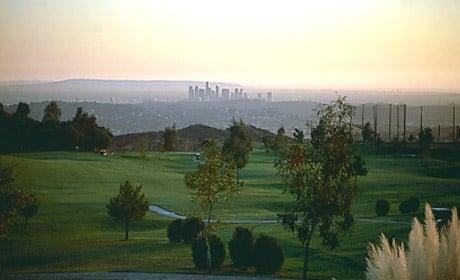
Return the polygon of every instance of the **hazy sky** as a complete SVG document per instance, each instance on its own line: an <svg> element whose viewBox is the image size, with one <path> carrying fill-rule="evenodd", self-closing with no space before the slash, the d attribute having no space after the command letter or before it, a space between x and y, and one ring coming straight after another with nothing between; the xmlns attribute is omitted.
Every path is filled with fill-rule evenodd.
<svg viewBox="0 0 460 280"><path fill-rule="evenodd" d="M460 89L460 0L374 0L352 1L343 0L299 1L288 0L278 1L237 0L227 1L174 0L162 1L58 1L10 1L0 0L0 80L33 79L55 80L69 78L150 79L189 79L231 81L252 85L298 88L419 88Z"/></svg>

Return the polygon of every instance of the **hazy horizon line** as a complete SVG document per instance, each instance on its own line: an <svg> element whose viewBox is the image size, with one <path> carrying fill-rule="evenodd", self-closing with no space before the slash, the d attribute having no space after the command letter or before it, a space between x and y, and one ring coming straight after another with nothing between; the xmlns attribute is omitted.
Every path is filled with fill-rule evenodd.
<svg viewBox="0 0 460 280"><path fill-rule="evenodd" d="M188 82L192 83L196 82L203 83L208 82L214 84L233 84L252 89L288 90L289 91L300 91L304 90L308 91L312 90L327 91L381 91L398 93L399 92L438 92L442 93L447 92L453 93L454 92L459 92L456 94L460 94L460 88L408 88L396 87L392 88L386 87L323 87L291 86L293 87L284 86L254 85L231 81L196 80L190 79L127 79L105 78L67 78L63 79L13 79L15 80L0 79L0 83L11 83L12 86L15 83L28 83L27 85L50 83L55 83L69 81L87 81L128 82Z"/></svg>

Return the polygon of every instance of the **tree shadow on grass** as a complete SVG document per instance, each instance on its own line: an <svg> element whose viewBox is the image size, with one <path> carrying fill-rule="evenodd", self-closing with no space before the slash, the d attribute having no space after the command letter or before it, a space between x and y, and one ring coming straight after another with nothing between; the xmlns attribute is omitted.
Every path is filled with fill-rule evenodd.
<svg viewBox="0 0 460 280"><path fill-rule="evenodd" d="M93 261L102 262L106 262L105 269L110 269L110 265L123 264L129 262L130 257L137 258L144 256L154 255L158 252L162 252L173 249L168 243L154 242L150 240L141 241L137 240L121 241L93 240L84 242L80 244L64 244L61 248L48 250L41 248L29 248L20 252L7 252L0 260L4 271L26 270L31 269L41 271L55 271L58 266L68 268L75 267L77 271L79 267L84 267Z"/></svg>

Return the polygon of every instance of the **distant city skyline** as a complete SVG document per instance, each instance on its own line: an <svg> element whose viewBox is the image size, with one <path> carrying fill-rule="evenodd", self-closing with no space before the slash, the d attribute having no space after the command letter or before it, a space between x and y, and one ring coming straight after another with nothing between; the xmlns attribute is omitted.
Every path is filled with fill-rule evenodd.
<svg viewBox="0 0 460 280"><path fill-rule="evenodd" d="M297 89L385 89L460 90L460 0L411 0L342 1L338 0L316 1L248 1L238 0L227 2L205 0L189 1L71 1L46 0L42 1L4 0L0 2L0 80L44 80L53 81L74 78L97 79L150 80L207 80L234 82L253 87Z"/></svg>

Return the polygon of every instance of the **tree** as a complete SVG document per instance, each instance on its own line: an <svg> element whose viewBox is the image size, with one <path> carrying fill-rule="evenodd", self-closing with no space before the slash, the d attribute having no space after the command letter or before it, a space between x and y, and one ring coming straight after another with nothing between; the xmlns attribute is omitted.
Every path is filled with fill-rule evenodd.
<svg viewBox="0 0 460 280"><path fill-rule="evenodd" d="M25 195L16 187L14 183L15 179L13 166L9 165L3 165L0 160L0 237L5 236L12 222L17 216L20 210L24 206Z"/></svg>
<svg viewBox="0 0 460 280"><path fill-rule="evenodd" d="M109 204L107 204L107 211L110 216L115 218L124 222L125 228L125 240L128 240L129 229L129 225L134 221L141 220L145 215L148 209L148 205L149 203L142 191L142 185L135 187L128 181L125 181L125 183L120 185L119 191L118 195L110 199Z"/></svg>
<svg viewBox="0 0 460 280"><path fill-rule="evenodd" d="M33 195L29 195L25 197L25 203L21 209L20 211L20 215L24 218L25 222L24 223L24 231L27 227L28 223L28 221L38 213L39 206L39 202L37 198Z"/></svg>
<svg viewBox="0 0 460 280"><path fill-rule="evenodd" d="M136 144L136 148L139 153L141 158L144 159L147 157L147 153L149 149L149 142L147 138L143 137L139 139Z"/></svg>
<svg viewBox="0 0 460 280"><path fill-rule="evenodd" d="M299 136L296 137L295 143L289 146L287 150L276 164L279 173L285 184L285 191L292 195L295 201L289 212L279 215L284 226L289 230L297 233L297 237L304 249L304 259L302 279L306 279L310 243L313 233L318 230L323 244L332 249L338 246L340 234L349 231L353 223L353 217L351 211L351 206L356 194L356 178L363 169L363 161L359 160L358 169L355 165L357 160L352 150L353 138L352 116L353 112L352 106L347 103L345 98L341 97L329 104L320 105L316 110L317 122L308 122L311 133L311 141L307 142Z"/></svg>
<svg viewBox="0 0 460 280"><path fill-rule="evenodd" d="M228 244L230 257L235 267L240 268L246 268L251 266L254 262L254 247L255 239L250 229L243 227L239 226L234 229L232 238Z"/></svg>
<svg viewBox="0 0 460 280"><path fill-rule="evenodd" d="M61 116L61 111L59 107L58 106L56 101L51 101L46 107L44 111L43 122L51 121L55 122L59 122L59 120Z"/></svg>
<svg viewBox="0 0 460 280"><path fill-rule="evenodd" d="M21 151L56 150L73 150L78 146L79 150L92 151L96 149L109 148L113 136L108 129L98 126L96 122L96 117L83 112L82 108L78 108L75 118L71 121L59 122L60 111L55 102L51 102L45 110L45 114L42 122L37 121L28 117L30 110L27 104L21 103L17 106L16 111L12 116L7 113L0 114L0 151L12 152Z"/></svg>
<svg viewBox="0 0 460 280"><path fill-rule="evenodd" d="M10 166L0 166L0 236L2 236L6 233L11 220L15 216L16 208L16 203L10 193L8 187L14 181L14 177L13 168Z"/></svg>
<svg viewBox="0 0 460 280"><path fill-rule="evenodd" d="M374 132L373 131L370 123L368 122L367 121L362 129L361 133L362 137L362 141L365 143L371 143L373 139Z"/></svg>
<svg viewBox="0 0 460 280"><path fill-rule="evenodd" d="M303 131L296 128L295 129L293 133L294 138L298 144L302 144L304 142L305 138L304 133Z"/></svg>
<svg viewBox="0 0 460 280"><path fill-rule="evenodd" d="M422 151L424 153L428 152L432 143L434 139L432 132L432 129L427 127L420 131L418 139L418 144Z"/></svg>
<svg viewBox="0 0 460 280"><path fill-rule="evenodd" d="M375 211L378 217L379 216L386 216L388 213L390 209L390 204L387 200L383 199L380 199L376 201L375 207Z"/></svg>
<svg viewBox="0 0 460 280"><path fill-rule="evenodd" d="M262 138L262 142L264 145L264 149L267 154L269 153L272 148L274 144L274 140L272 136L265 136Z"/></svg>
<svg viewBox="0 0 460 280"><path fill-rule="evenodd" d="M358 176L366 176L368 173L368 169L365 164L365 162L360 155L353 155L351 170L353 176L354 176L355 183L356 185Z"/></svg>
<svg viewBox="0 0 460 280"><path fill-rule="evenodd" d="M83 150L92 150L97 149L108 148L110 145L113 137L109 130L103 127L99 127L96 122L96 117L85 112L83 110L80 106L77 111L75 116L70 124L69 129L70 138L72 139L76 138L77 139L69 142L77 142L80 149Z"/></svg>
<svg viewBox="0 0 460 280"><path fill-rule="evenodd" d="M26 119L30 113L30 109L28 104L21 102L20 102L17 107L16 110L15 114L14 114L17 118L22 119Z"/></svg>
<svg viewBox="0 0 460 280"><path fill-rule="evenodd" d="M277 134L275 135L272 147L272 151L273 150L277 153L279 153L281 149L283 149L286 145L288 142L288 138L285 134L285 130L283 126L282 126L277 130Z"/></svg>
<svg viewBox="0 0 460 280"><path fill-rule="evenodd" d="M175 124L171 127L169 127L165 128L165 130L163 134L163 150L166 151L175 151L177 142L177 132Z"/></svg>
<svg viewBox="0 0 460 280"><path fill-rule="evenodd" d="M239 171L246 165L249 160L249 154L252 150L252 141L247 131L247 125L241 120L239 121L233 120L231 125L229 129L229 137L224 141L223 150L225 158L228 162L232 161L236 167L236 178L237 184L239 181Z"/></svg>
<svg viewBox="0 0 460 280"><path fill-rule="evenodd" d="M204 163L200 165L197 171L192 172L185 174L185 184L193 193L193 201L197 202L202 211L207 217L207 223L204 232L205 236L209 235L213 229L212 224L213 212L216 206L227 201L231 196L240 192L241 188L241 184L236 183L235 176L235 167L233 162L226 162L221 149L217 145L214 141L208 141L203 152L204 158ZM208 243L208 252L209 268L211 268L210 262L211 258Z"/></svg>

